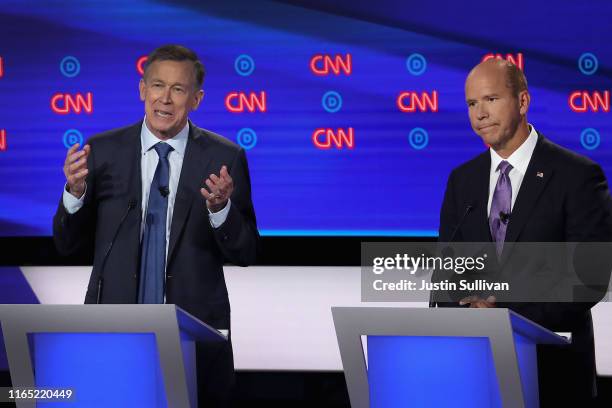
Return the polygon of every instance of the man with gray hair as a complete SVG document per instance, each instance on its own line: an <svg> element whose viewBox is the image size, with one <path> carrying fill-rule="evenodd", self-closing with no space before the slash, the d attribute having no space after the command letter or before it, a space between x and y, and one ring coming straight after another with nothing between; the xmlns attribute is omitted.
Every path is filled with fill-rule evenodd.
<svg viewBox="0 0 612 408"><path fill-rule="evenodd" d="M259 237L251 196L251 189L246 156L243 149L219 135L198 127L188 119L189 113L197 109L203 97L204 67L194 52L182 46L168 45L156 49L149 55L139 89L145 112L144 119L132 125L93 136L79 152L77 144L68 150L64 166L66 185L53 222L54 241L59 252L68 256L93 248L94 255L93 268L84 303L174 303L204 322L218 329L230 329L230 307L223 271L224 262L245 266L255 262ZM197 348L200 395L200 403L227 403L234 376L231 342Z"/></svg>

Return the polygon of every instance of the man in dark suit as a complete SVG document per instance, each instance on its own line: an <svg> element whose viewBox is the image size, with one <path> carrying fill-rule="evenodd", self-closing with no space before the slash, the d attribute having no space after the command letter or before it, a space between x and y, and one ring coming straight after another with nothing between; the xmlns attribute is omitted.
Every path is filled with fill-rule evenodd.
<svg viewBox="0 0 612 408"><path fill-rule="evenodd" d="M467 77L465 89L470 121L473 129L491 149L483 153L453 170L449 177L441 212L439 234L439 242L494 242L499 255L503 253L504 242L608 242L612 240L612 206L607 183L601 168L591 160L556 145L539 133L526 121L530 98L525 77L517 67L505 61L489 60L476 66ZM595 394L595 367L593 333L590 309L597 302L565 303L496 303L495 298L480 294L461 299L460 305L475 307L507 307L551 330L572 333L572 345L564 348L538 347L538 358L540 382L540 399L543 406L575 406L571 403L589 404Z"/></svg>
<svg viewBox="0 0 612 408"><path fill-rule="evenodd" d="M144 74L139 85L141 98L145 106L145 119L131 126L106 132L91 138L81 151L76 144L68 151L64 167L67 183L53 222L54 240L59 251L67 255L93 248L94 255L93 268L85 299L85 303L174 303L201 320L218 329L230 329L230 307L223 271L224 261L244 266L255 263L259 237L251 197L249 174L244 150L218 135L197 127L187 119L189 112L198 108L203 96L202 86L205 70L194 52L183 47L171 45L158 48L149 55ZM231 342L216 348L198 346L198 371L209 373L199 400L227 400L234 375Z"/></svg>

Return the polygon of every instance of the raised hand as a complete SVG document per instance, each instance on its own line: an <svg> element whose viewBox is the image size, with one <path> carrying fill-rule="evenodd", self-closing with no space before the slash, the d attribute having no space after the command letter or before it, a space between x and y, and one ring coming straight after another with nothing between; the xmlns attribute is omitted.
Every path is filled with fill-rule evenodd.
<svg viewBox="0 0 612 408"><path fill-rule="evenodd" d="M206 179L205 183L208 188L201 188L201 195L205 198L208 209L212 212L218 212L224 208L232 194L234 188L232 179L227 170L225 165L221 168L219 176L212 174Z"/></svg>
<svg viewBox="0 0 612 408"><path fill-rule="evenodd" d="M85 179L88 173L87 164L87 158L90 152L90 146L86 145L82 150L78 151L80 145L76 142L67 152L63 169L65 175L69 193L79 199L85 191L86 185Z"/></svg>

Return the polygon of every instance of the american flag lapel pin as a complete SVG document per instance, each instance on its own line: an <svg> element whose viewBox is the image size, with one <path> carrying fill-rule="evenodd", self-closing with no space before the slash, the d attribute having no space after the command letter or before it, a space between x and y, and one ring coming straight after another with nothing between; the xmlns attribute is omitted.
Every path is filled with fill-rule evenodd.
<svg viewBox="0 0 612 408"><path fill-rule="evenodd" d="M544 177L544 173L540 171L539 170L536 174L537 177L542 178Z"/></svg>

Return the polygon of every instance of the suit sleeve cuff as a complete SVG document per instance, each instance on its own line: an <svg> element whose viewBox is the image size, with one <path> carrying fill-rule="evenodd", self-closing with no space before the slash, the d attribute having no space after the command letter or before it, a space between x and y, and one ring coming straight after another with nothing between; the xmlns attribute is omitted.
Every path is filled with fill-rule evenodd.
<svg viewBox="0 0 612 408"><path fill-rule="evenodd" d="M84 203L85 196L87 188L87 186L85 187L85 191L81 197L77 198L70 194L67 189L67 185L65 185L62 199L64 207L67 213L71 214L75 214L79 210L81 209Z"/></svg>
<svg viewBox="0 0 612 408"><path fill-rule="evenodd" d="M226 221L229 211L231 204L231 199L228 199L228 201L225 207L221 210L215 213L212 213L208 208L209 218L210 222L213 228L218 228Z"/></svg>

